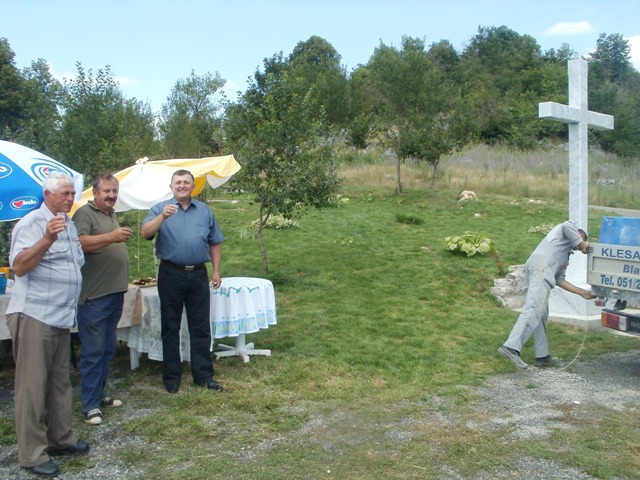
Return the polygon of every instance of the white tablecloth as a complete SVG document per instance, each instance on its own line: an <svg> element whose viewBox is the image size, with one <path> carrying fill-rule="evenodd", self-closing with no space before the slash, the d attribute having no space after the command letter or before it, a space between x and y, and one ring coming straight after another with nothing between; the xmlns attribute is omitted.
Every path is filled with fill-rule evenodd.
<svg viewBox="0 0 640 480"><path fill-rule="evenodd" d="M118 325L118 329L125 328L140 324L142 319L143 309L142 293L140 287L133 285L129 285L127 293L125 295L122 315ZM7 293L0 295L0 340L7 340L11 338L7 328L5 314L11 298L11 289L7 289Z"/></svg>
<svg viewBox="0 0 640 480"><path fill-rule="evenodd" d="M245 334L254 333L277 323L273 284L268 280L248 277L227 277L222 279L222 288L211 290L211 329L212 335L211 352L216 338L236 337L236 345L232 347L221 344L217 345L224 351L215 351L217 358L235 355L240 356L247 363L251 354L270 355L270 350L255 350L252 344L245 344ZM143 312L140 324L126 328L118 329L116 338L127 343L131 351L131 369L137 368L139 354L146 353L149 359L162 361L163 357L161 334L160 303L156 286L142 289ZM186 315L183 310L180 338L181 357L183 361L190 361L190 343Z"/></svg>
<svg viewBox="0 0 640 480"><path fill-rule="evenodd" d="M213 338L236 337L241 334L254 333L277 323L274 288L270 280L247 277L229 277L223 279L221 287L217 289L212 289L211 298L212 332Z"/></svg>
<svg viewBox="0 0 640 480"><path fill-rule="evenodd" d="M236 337L235 346L218 344L219 349L215 353L218 358L229 356L240 356L245 362L249 362L249 355L270 355L270 350L256 350L254 344L245 344L245 334L255 333L277 323L274 288L270 280L248 277L223 277L221 289L211 289L211 329L212 335L211 350L214 350L214 339L229 337ZM118 324L117 339L126 343L130 350L131 369L137 368L140 354L145 352L149 359L162 361L163 357L161 336L160 303L156 286L141 288L131 284L126 294L122 318ZM11 296L11 290L7 289L7 294L0 295L0 340L11 339L6 325L5 315ZM180 342L182 361L190 361L190 343L185 312L183 318L180 334Z"/></svg>

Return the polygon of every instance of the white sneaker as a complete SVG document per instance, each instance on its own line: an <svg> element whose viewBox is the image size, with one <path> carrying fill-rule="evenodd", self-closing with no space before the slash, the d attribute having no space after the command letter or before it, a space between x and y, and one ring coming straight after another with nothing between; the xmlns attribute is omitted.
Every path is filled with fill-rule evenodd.
<svg viewBox="0 0 640 480"><path fill-rule="evenodd" d="M102 414L100 409L96 408L90 410L84 414L84 419L85 423L92 425L100 425L102 422Z"/></svg>
<svg viewBox="0 0 640 480"><path fill-rule="evenodd" d="M104 407L120 407L124 404L121 400L106 396L101 401L101 406Z"/></svg>

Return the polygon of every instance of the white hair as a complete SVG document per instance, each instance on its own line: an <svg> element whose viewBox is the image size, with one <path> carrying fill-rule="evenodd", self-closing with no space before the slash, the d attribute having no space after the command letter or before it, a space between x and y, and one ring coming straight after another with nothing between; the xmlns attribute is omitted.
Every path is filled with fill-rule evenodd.
<svg viewBox="0 0 640 480"><path fill-rule="evenodd" d="M68 175L64 173L58 172L53 172L43 180L42 186L43 188L43 192L46 191L53 193L59 188L61 184L70 185L74 185L73 178Z"/></svg>

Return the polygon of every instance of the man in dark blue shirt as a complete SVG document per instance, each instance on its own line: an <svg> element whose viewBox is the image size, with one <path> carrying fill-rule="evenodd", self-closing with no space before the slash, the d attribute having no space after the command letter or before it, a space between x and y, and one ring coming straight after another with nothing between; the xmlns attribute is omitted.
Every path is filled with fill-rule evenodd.
<svg viewBox="0 0 640 480"><path fill-rule="evenodd" d="M173 198L154 205L143 222L141 233L147 240L156 237L156 254L160 261L158 273L158 288L161 310L161 331L163 347L163 382L168 393L177 393L181 379L180 330L183 307L186 311L190 342L191 367L194 384L219 391L224 388L215 381L211 353L210 297L209 280L205 262L211 261L213 266L211 283L215 289L221 286L220 266L222 234L214 215L208 205L192 198L195 182L193 175L188 170L178 170L173 174L170 185Z"/></svg>

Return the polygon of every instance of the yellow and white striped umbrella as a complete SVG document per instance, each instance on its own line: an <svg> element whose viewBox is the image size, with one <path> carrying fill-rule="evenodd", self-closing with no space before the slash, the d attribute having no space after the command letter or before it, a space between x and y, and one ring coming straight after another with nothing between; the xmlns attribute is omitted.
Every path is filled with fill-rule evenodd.
<svg viewBox="0 0 640 480"><path fill-rule="evenodd" d="M171 177L177 170L184 169L190 171L194 176L196 185L194 195L200 193L207 184L213 188L217 188L227 182L241 167L232 155L209 157L197 159L178 159L150 161L145 157L137 160L135 165L113 174L119 180L119 191L118 200L114 207L116 212L120 212L135 209L144 210L149 209L156 203L171 198L172 194L170 188ZM92 187L84 191L80 200L75 201L71 214L81 206L93 199Z"/></svg>

